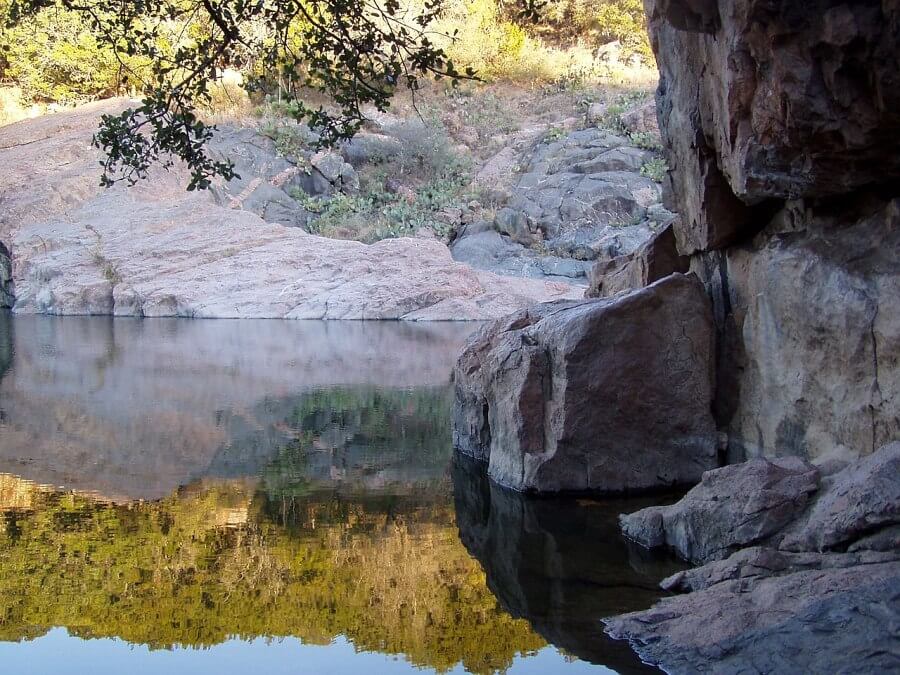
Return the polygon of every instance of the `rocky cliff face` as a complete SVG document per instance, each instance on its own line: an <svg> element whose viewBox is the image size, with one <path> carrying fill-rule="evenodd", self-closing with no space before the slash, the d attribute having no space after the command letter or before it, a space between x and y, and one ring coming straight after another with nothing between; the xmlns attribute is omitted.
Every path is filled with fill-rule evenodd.
<svg viewBox="0 0 900 675"><path fill-rule="evenodd" d="M691 256L691 269L702 278L713 300L718 336L717 422L729 435L729 459L794 454L817 462L858 457L897 437L900 340L900 200L900 49L900 8L895 2L817 0L810 3L696 0L646 0L650 29L661 72L657 101L662 137L669 153L669 205L682 215L673 228L680 254Z"/></svg>
<svg viewBox="0 0 900 675"><path fill-rule="evenodd" d="M900 609L898 455L900 359L900 88L900 3L879 1L645 0L661 74L657 99L662 135L670 155L669 203L682 214L673 226L677 247L703 281L713 304L717 337L716 417L719 429L727 432L729 461L751 460L704 474L702 482L675 506L647 509L622 518L623 532L647 547L667 546L701 567L663 580L663 588L688 593L661 602L649 610L609 620L609 634L628 639L641 656L671 672L880 672L897 669L896 627Z"/></svg>

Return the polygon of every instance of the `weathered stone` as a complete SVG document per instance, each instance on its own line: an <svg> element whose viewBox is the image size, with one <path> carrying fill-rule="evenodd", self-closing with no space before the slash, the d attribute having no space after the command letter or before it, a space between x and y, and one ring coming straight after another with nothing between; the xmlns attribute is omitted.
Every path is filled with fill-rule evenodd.
<svg viewBox="0 0 900 675"><path fill-rule="evenodd" d="M810 495L818 489L819 473L814 467L796 456L772 460L757 459L738 465L731 465L704 473L700 484L696 486L678 503L668 507L653 507L621 517L623 532L632 539L648 547L669 546L685 559L695 563L702 563L726 557L739 548L761 542L776 534L800 515L807 505Z"/></svg>
<svg viewBox="0 0 900 675"><path fill-rule="evenodd" d="M503 236L494 230L469 232L469 226L465 227L464 236L459 237L450 247L454 260L468 264L474 268L504 275L534 278L575 283L582 285L586 282L586 275L591 266L589 262L549 255L543 255Z"/></svg>
<svg viewBox="0 0 900 675"><path fill-rule="evenodd" d="M649 100L627 111L620 116L621 121L626 130L632 133L648 134L655 139L660 139L660 130L657 117L656 104L654 100Z"/></svg>
<svg viewBox="0 0 900 675"><path fill-rule="evenodd" d="M871 550L842 553L790 552L764 546L755 546L741 549L725 559L714 561L692 569L678 572L663 580L659 585L666 590L680 592L692 592L706 589L723 582L741 579L755 579L771 576L780 576L806 570L841 569L862 565L878 564L900 560L900 550L875 551Z"/></svg>
<svg viewBox="0 0 900 675"><path fill-rule="evenodd" d="M520 490L555 491L575 490L628 491L695 482L705 470L716 465L716 436L710 412L712 367L711 318L707 299L697 279L674 274L646 288L611 299L541 305L486 326L470 339L454 371L455 386L454 443L461 452L487 462L489 475L500 484Z"/></svg>
<svg viewBox="0 0 900 675"><path fill-rule="evenodd" d="M751 244L693 261L692 267L705 281L714 299L722 358L719 363L720 425L729 432L729 456L735 459L780 453L801 455L818 464L833 458L848 460L871 452L900 436L900 263L900 201L867 197L836 205L789 204L779 218Z"/></svg>
<svg viewBox="0 0 900 675"><path fill-rule="evenodd" d="M689 259L678 254L672 224L657 233L637 250L627 255L614 258L608 261L596 263L589 274L590 286L586 293L586 297L607 297L623 291L644 287L673 273L686 273L689 268Z"/></svg>
<svg viewBox="0 0 900 675"><path fill-rule="evenodd" d="M900 663L896 648L896 633L900 612L900 563L895 561L829 569L816 569L778 576L750 576L717 583L704 590L664 599L651 609L607 620L607 632L615 638L627 639L643 659L673 674L766 672L771 673L816 672L877 673L895 671Z"/></svg>
<svg viewBox="0 0 900 675"><path fill-rule="evenodd" d="M539 239L529 226L528 219L524 213L513 209L504 207L498 211L495 217L495 228L501 233L508 235L513 241L526 246L531 244Z"/></svg>
<svg viewBox="0 0 900 675"><path fill-rule="evenodd" d="M644 164L653 158L653 153L638 148L623 146L605 151L594 158L577 163L572 166L572 170L576 173L590 174L613 171L622 171L639 172Z"/></svg>
<svg viewBox="0 0 900 675"><path fill-rule="evenodd" d="M279 194L278 200L264 198L265 214L286 195L278 188L301 176L273 155L268 165L257 149L248 150L244 129L230 145L246 155L236 156L249 171L256 167L264 173L244 175L236 185L220 185L218 194L185 191L187 171L182 166L152 171L148 179L131 188L121 184L106 190L99 189L99 152L89 146L101 114L124 108L125 102L112 101L0 128L0 156L4 169L0 174L0 238L11 250L16 312L145 316L387 319L432 320L495 318L535 302L580 296L583 291L570 285L494 275L454 262L447 247L435 240L403 238L369 245L310 236L300 229L267 222L249 209L255 194Z"/></svg>
<svg viewBox="0 0 900 675"><path fill-rule="evenodd" d="M881 184L900 176L900 49L900 7L877 0L850 3L821 0L803 4L746 0L726 5L710 1L646 0L650 30L661 74L657 100L663 138L668 149L683 226L677 232L682 253L723 247L761 224L749 207L771 199L819 198L847 193L871 184Z"/></svg>
<svg viewBox="0 0 900 675"><path fill-rule="evenodd" d="M821 551L843 547L865 535L885 526L900 524L900 441L885 446L834 475L827 478L821 493L810 510L808 517L798 531L787 536L782 543L782 547L788 550L806 550Z"/></svg>
<svg viewBox="0 0 900 675"><path fill-rule="evenodd" d="M351 165L344 161L340 154L330 151L322 151L312 156L309 163L313 168L312 176L314 180L326 181L312 190L311 194L327 194L334 190L350 194L358 192L359 188L359 176Z"/></svg>

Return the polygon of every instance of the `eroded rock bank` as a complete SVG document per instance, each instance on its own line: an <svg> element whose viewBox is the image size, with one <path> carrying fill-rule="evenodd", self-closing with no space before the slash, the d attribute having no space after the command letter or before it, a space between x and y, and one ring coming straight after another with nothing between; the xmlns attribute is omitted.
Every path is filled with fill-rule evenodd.
<svg viewBox="0 0 900 675"><path fill-rule="evenodd" d="M619 257L596 263L582 313L601 315L612 307L629 308L612 323L624 335L660 334L657 359L640 350L635 337L611 350L606 339L573 340L581 324L536 308L525 321L512 319L471 340L456 369L458 447L486 461L489 474L507 486L552 491L571 486L540 479L543 465L553 466L555 476L589 474L591 488L663 485L678 452L660 460L658 449L685 432L677 411L706 409L721 463L731 465L708 473L681 504L623 518L624 531L648 547L667 546L702 568L664 581L666 588L687 594L663 601L651 610L609 621L611 634L630 639L642 655L671 672L882 672L900 669L896 628L900 621L900 572L898 439L900 435L900 163L900 8L897 3L820 1L810 3L700 0L645 0L651 35L661 74L656 108L670 169L663 191L666 206L680 215L650 241ZM684 396L671 374L699 370L678 351L679 335L697 339L682 323L686 310L635 311L635 297L656 292L672 279L693 279L712 319L715 364L702 371L714 379L709 398ZM545 377L561 345L578 345L572 362L585 379ZM625 445L624 466L610 460L604 438L621 438L620 425L634 436L648 434L642 447ZM662 403L630 414L637 390ZM657 476L641 471L645 464L662 468ZM602 397L584 381L603 383Z"/></svg>
<svg viewBox="0 0 900 675"><path fill-rule="evenodd" d="M380 241L372 245L313 236L301 229L309 215L287 192L293 186L321 191L344 178L350 168L338 155L330 162L316 160L307 173L277 155L270 141L247 129L224 127L213 141L213 151L234 161L241 178L204 193L185 193L186 172L178 166L170 172L154 169L150 179L130 188L121 185L105 191L99 187L99 152L89 146L101 114L122 109L128 101L109 101L83 107L72 112L21 122L0 128L0 201L0 304L20 313L91 314L233 318L465 320L495 318L538 302L580 296L581 290L568 284L502 276L454 262L447 247L433 238L404 238Z"/></svg>
<svg viewBox="0 0 900 675"><path fill-rule="evenodd" d="M673 673L718 672L893 672L899 665L897 622L900 609L900 445L897 441L831 475L823 476L814 466L797 457L769 461L762 458L706 473L700 484L674 506L649 508L621 518L624 532L648 548L669 547L702 567L677 573L661 582L663 588L688 594L661 600L654 608L608 620L608 633L629 640L641 656Z"/></svg>

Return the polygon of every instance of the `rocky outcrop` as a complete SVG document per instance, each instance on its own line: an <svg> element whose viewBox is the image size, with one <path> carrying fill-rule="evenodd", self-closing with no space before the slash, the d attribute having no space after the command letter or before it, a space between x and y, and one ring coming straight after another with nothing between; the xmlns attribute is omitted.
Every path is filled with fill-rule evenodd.
<svg viewBox="0 0 900 675"><path fill-rule="evenodd" d="M589 274L590 286L584 295L587 297L608 297L620 292L647 286L671 274L689 272L689 258L679 255L676 245L673 225L670 223L634 252L595 264Z"/></svg>
<svg viewBox="0 0 900 675"><path fill-rule="evenodd" d="M828 479L827 485L799 529L789 534L781 544L784 549L799 551L810 550L821 551L845 548L863 537L883 528L900 524L900 442L895 442L866 457Z"/></svg>
<svg viewBox="0 0 900 675"><path fill-rule="evenodd" d="M794 521L807 505L811 495L818 490L819 474L817 469L800 458L789 457L774 460L756 459L743 464L728 466L704 473L700 484L690 490L684 498L676 504L668 507L653 507L621 517L622 529L626 536L649 548L667 546L687 561L701 564L726 557L733 551L768 539Z"/></svg>
<svg viewBox="0 0 900 675"><path fill-rule="evenodd" d="M648 208L660 201L660 186L639 174L642 165L654 156L650 152L629 146L628 140L601 129L587 129L574 132L562 139L539 146L532 157L525 173L520 177L507 207L527 224L533 238L542 241L551 252L587 259L629 252L644 242L649 234L645 220ZM627 242L628 228L641 225L644 233L629 247Z"/></svg>
<svg viewBox="0 0 900 675"><path fill-rule="evenodd" d="M602 266L615 257L629 255L639 248L674 216L661 205L660 185L642 174L645 165L658 157L658 153L634 146L635 141L600 128L588 128L569 132L562 138L548 138L530 145L529 156L523 161L510 146L506 148L508 164L504 174L514 174L517 165L524 165L524 173L517 176L515 185L500 200L502 207L497 210L493 222L475 223L461 230L452 247L454 258L476 268L504 274L587 284L593 260ZM652 140L659 134L648 121L655 119L655 109L651 101L629 112L626 127ZM500 177L494 176L489 180L479 180L487 185L497 183Z"/></svg>
<svg viewBox="0 0 900 675"><path fill-rule="evenodd" d="M487 462L489 475L500 484L516 489L553 492L591 490L614 492L646 489L695 482L702 472L717 465L716 436L710 409L712 394L712 327L708 301L699 282L691 276L673 275L649 287L611 299L546 304L517 313L484 327L470 339L455 369L454 443L461 452Z"/></svg>
<svg viewBox="0 0 900 675"><path fill-rule="evenodd" d="M663 189L667 206L681 214L672 227L678 254L690 257L690 269L702 279L713 301L717 338L716 425L728 436L727 460L734 463L755 456L799 455L817 464L855 459L899 437L900 317L900 192L900 148L898 94L900 10L890 2L816 2L799 7L789 2L646 0L650 31L661 73L657 97L658 118L670 169ZM652 282L642 251L592 269L590 295L605 295Z"/></svg>
<svg viewBox="0 0 900 675"><path fill-rule="evenodd" d="M900 468L900 443L893 443L819 481L818 470L797 457L771 461L760 459L706 473L703 482L673 506L648 508L620 518L625 533L648 547L672 547L683 557L706 564L696 569L678 572L662 582L663 588L688 594L661 600L653 609L617 617L606 622L611 636L628 639L643 658L673 673L770 671L785 672L823 668L845 672L885 672L897 668L899 655L890 649L900 617L900 550L895 543L900 515L897 475Z"/></svg>
<svg viewBox="0 0 900 675"><path fill-rule="evenodd" d="M707 281L716 305L720 339L720 426L729 433L731 457L739 458L790 452L820 463L834 458L846 460L869 453L900 435L900 202L868 193L842 202L813 206L791 202L753 242L693 261L693 268Z"/></svg>
<svg viewBox="0 0 900 675"><path fill-rule="evenodd" d="M900 141L896 132L900 121L900 25L897 6L877 0L850 3L820 0L802 4L748 0L733 3L647 0L652 41L661 73L658 101L663 137L669 149L675 192L684 222L679 241L685 254L725 246L761 224L756 206L771 200L832 197L890 181L900 175Z"/></svg>
<svg viewBox="0 0 900 675"><path fill-rule="evenodd" d="M12 254L11 284L0 255L0 276L6 305L11 286L15 289L14 311L21 313L94 314L149 316L443 320L495 318L537 302L579 297L582 291L567 284L500 276L454 262L447 247L433 239L393 239L371 245L314 237L301 229L308 214L284 190L301 185L310 177L273 152L270 142L248 129L223 129L213 143L213 152L223 152L235 161L242 178L204 193L185 193L184 169L160 170L134 187L99 188L98 152L88 146L100 114L122 108L128 102L114 101L82 107L76 111L18 123L0 129L0 155L5 169L0 175L0 238ZM344 188L352 169L337 153L318 160L319 167Z"/></svg>
<svg viewBox="0 0 900 675"><path fill-rule="evenodd" d="M472 233L474 228L466 228L465 235L460 237L450 247L454 259L482 270L489 270L502 275L542 279L582 285L593 263L570 258L543 254L537 250L522 245L501 234L489 226L489 229Z"/></svg>

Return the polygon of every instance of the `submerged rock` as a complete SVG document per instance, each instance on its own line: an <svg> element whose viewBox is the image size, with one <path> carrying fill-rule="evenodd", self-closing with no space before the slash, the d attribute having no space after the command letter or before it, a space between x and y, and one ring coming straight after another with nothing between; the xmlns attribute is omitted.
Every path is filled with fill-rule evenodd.
<svg viewBox="0 0 900 675"><path fill-rule="evenodd" d="M528 309L486 326L470 339L454 370L455 390L454 443L461 452L486 462L490 478L509 488L547 492L591 490L618 492L697 482L703 471L716 466L716 434L710 410L712 395L712 319L703 287L693 276L673 275L648 287L613 299L551 303Z"/></svg>

